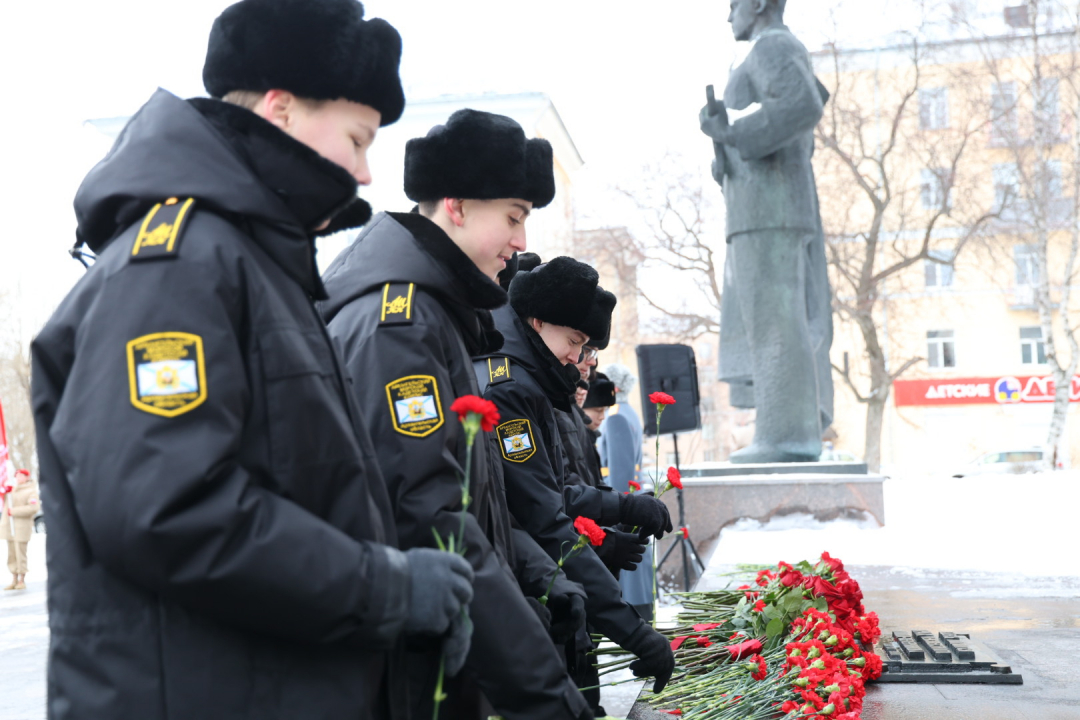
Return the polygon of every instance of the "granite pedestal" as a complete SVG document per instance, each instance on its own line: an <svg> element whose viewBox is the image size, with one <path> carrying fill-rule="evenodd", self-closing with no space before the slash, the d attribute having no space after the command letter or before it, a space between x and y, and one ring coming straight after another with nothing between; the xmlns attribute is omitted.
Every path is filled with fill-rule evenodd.
<svg viewBox="0 0 1080 720"><path fill-rule="evenodd" d="M746 465L719 464L689 467L683 473L683 495L686 525L695 548L706 564L723 527L745 518L764 523L777 516L799 513L808 514L823 522L845 517L861 517L867 512L882 526L885 522L883 476L867 473L865 463L793 463L789 464ZM679 521L678 491L664 493L662 499L668 506L674 522ZM681 581L681 558L664 566L664 575L670 579L677 573ZM667 537L659 542L658 553L661 558L673 540Z"/></svg>

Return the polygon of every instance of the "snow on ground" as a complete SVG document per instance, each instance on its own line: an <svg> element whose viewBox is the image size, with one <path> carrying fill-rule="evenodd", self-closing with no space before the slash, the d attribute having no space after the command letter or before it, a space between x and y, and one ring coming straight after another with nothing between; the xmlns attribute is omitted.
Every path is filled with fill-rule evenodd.
<svg viewBox="0 0 1080 720"><path fill-rule="evenodd" d="M942 476L914 476L889 478L885 483L885 527L879 527L872 517L823 523L803 514L775 517L765 524L745 519L723 529L710 565L745 563L773 564L780 560L816 559L824 550L852 565L892 566L897 573L917 575L919 569L980 571L1028 576L1080 576L1077 529L1080 524L1080 471L1021 475L984 475L959 479Z"/></svg>

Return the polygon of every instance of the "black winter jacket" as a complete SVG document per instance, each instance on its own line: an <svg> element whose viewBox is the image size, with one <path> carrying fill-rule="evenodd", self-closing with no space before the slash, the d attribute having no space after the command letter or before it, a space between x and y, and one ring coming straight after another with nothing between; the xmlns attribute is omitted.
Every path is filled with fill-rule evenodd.
<svg viewBox="0 0 1080 720"><path fill-rule="evenodd" d="M484 351L491 337L488 310L506 303L506 292L479 271L473 263L437 225L417 213L377 215L355 242L334 261L323 277L330 299L319 306L332 336L342 349L353 392L374 440L379 462L387 481L402 547L435 547L434 529L445 540L459 532L461 517L461 478L465 475L466 445L462 424L449 407L457 397L479 394L470 356ZM510 566L521 567L525 585L551 577L558 569L524 532L514 530L508 513L499 465L490 452L493 442L489 434L481 433L474 444L471 472L471 504L465 522L466 556L476 571L470 614L475 628L466 671L500 715L512 720L577 718L587 711L586 703L570 679L543 626L527 604ZM438 648L410 653L409 665L415 691L410 703L415 717L431 717L431 681L438 668ZM460 682L451 682L443 716L458 719L489 716Z"/></svg>
<svg viewBox="0 0 1080 720"><path fill-rule="evenodd" d="M507 499L510 512L555 561L577 540L578 534L564 508L564 491L569 471L555 413L571 410L569 398L577 375L577 368L561 366L537 334L525 325L512 308L506 306L493 312L496 328L504 335L504 345L499 353L482 356L473 363L477 376L486 386L484 397L497 405L502 417L496 435L501 444ZM644 624L637 612L622 601L619 584L592 549L587 547L581 554L565 563L564 570L570 579L581 584L587 593L586 609L589 625L619 644ZM508 373L494 374L504 362L508 364ZM601 506L597 503L596 512L601 515Z"/></svg>
<svg viewBox="0 0 1080 720"><path fill-rule="evenodd" d="M111 718L222 720L312 717L347 720L387 717L385 707L375 707L386 676L387 655L404 625L410 588L405 557L397 550L388 499L368 439L351 414L334 351L310 299L322 293L308 230L356 198L350 175L248 111L213 100L182 101L160 89L125 127L108 156L88 174L75 200L79 236L98 257L33 343L33 396L44 501L49 513L48 576L49 623L48 714L53 720ZM172 196L180 201L151 209Z"/></svg>
<svg viewBox="0 0 1080 720"><path fill-rule="evenodd" d="M565 451L567 466L566 480L563 490L565 510L569 517L585 516L604 526L613 526L619 521L620 496L602 482L598 455L595 449L595 440L590 430L586 427L584 414L577 406L572 395L569 400L570 408L566 411L555 409L555 417L558 425L561 443Z"/></svg>

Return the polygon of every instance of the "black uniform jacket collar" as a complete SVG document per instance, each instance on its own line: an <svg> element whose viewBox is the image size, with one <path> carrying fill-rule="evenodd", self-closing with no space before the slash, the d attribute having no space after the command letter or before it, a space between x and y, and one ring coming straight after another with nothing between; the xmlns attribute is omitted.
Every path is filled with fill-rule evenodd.
<svg viewBox="0 0 1080 720"><path fill-rule="evenodd" d="M555 408L568 413L572 408L571 402L580 373L574 365L565 366L560 363L541 338L508 304L492 313L496 327L505 339L499 355L509 357L515 365L525 369L541 388Z"/></svg>
<svg viewBox="0 0 1080 720"><path fill-rule="evenodd" d="M389 282L410 282L422 287L437 297L461 327L470 353L491 352L501 346L502 338L496 334L488 311L506 304L508 295L501 287L481 272L467 255L433 221L415 213L379 213L355 241L338 256L322 278L330 298L318 306L325 322L329 323L345 305Z"/></svg>
<svg viewBox="0 0 1080 720"><path fill-rule="evenodd" d="M313 229L347 208L349 217L357 218L356 194L357 184L348 172L246 109L212 99L198 98L186 102L160 88L124 128L109 154L85 178L75 198L78 242L99 253L111 240L148 212L152 205L170 197L195 197L198 205L246 223L255 241L314 298L324 296L314 257Z"/></svg>

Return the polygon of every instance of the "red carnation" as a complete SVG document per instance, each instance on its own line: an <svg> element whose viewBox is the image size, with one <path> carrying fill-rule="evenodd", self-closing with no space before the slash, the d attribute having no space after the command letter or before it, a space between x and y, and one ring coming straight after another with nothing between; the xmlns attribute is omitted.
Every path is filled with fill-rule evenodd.
<svg viewBox="0 0 1080 720"><path fill-rule="evenodd" d="M472 395L466 395L456 399L450 407L451 411L457 413L461 421L465 422L470 412L480 416L481 428L486 432L492 432L500 420L500 415L495 404L482 398Z"/></svg>
<svg viewBox="0 0 1080 720"><path fill-rule="evenodd" d="M661 392L654 392L649 395L650 402L659 405L671 405L676 403L676 400L669 394Z"/></svg>
<svg viewBox="0 0 1080 720"><path fill-rule="evenodd" d="M683 487L681 473L676 467L669 467L667 471L667 480L672 486L678 489L682 489Z"/></svg>
<svg viewBox="0 0 1080 720"><path fill-rule="evenodd" d="M689 531L688 527L683 527L680 531L684 538L684 539L689 540Z"/></svg>
<svg viewBox="0 0 1080 720"><path fill-rule="evenodd" d="M628 484L632 491L641 491L641 485L638 481L630 480Z"/></svg>
<svg viewBox="0 0 1080 720"><path fill-rule="evenodd" d="M580 535L588 536L590 543L595 546L601 546L606 536L605 531L594 521L580 515L574 522L574 526Z"/></svg>
<svg viewBox="0 0 1080 720"><path fill-rule="evenodd" d="M712 645L712 641L706 636L703 635L696 637L696 642L699 647L708 647Z"/></svg>
<svg viewBox="0 0 1080 720"><path fill-rule="evenodd" d="M760 655L756 654L751 657L749 661L752 666L756 664L756 669L751 674L752 679L760 681L764 679L767 675L767 665L764 659Z"/></svg>
<svg viewBox="0 0 1080 720"><path fill-rule="evenodd" d="M738 644L726 646L724 649L728 651L734 661L758 652L762 649L762 644L760 640L756 639L751 639Z"/></svg>
<svg viewBox="0 0 1080 720"><path fill-rule="evenodd" d="M753 609L756 612L763 612L766 606L763 600L758 599L754 604Z"/></svg>

